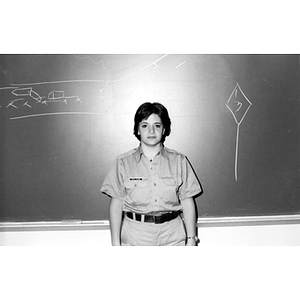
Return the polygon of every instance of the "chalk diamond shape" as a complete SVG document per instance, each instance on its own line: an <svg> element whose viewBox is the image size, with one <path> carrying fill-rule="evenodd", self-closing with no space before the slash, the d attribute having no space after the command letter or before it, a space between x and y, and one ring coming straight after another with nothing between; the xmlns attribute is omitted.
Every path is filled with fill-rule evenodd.
<svg viewBox="0 0 300 300"><path fill-rule="evenodd" d="M227 108L229 109L238 125L241 124L252 104L250 101L243 92L238 83L237 83L235 87L226 104Z"/></svg>

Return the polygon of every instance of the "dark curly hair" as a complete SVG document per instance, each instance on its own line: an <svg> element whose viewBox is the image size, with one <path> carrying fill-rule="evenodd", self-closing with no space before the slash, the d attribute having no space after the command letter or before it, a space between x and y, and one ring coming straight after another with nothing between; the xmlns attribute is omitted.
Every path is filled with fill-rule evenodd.
<svg viewBox="0 0 300 300"><path fill-rule="evenodd" d="M164 133L162 137L162 143L164 142L166 137L170 135L171 129L171 121L169 117L168 111L161 103L155 102L154 103L146 102L139 106L139 107L136 112L134 119L134 130L133 132L139 141L141 140L140 136L138 132L139 123L144 120L148 119L149 116L153 114L157 114L160 118L162 122L164 129Z"/></svg>

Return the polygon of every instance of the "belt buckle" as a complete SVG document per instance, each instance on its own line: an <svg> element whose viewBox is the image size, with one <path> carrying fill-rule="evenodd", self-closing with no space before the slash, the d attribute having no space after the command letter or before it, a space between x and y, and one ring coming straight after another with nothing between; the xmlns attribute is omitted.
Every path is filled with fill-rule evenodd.
<svg viewBox="0 0 300 300"><path fill-rule="evenodd" d="M156 224L160 224L166 222L164 221L163 220L163 215L155 215L154 218L154 223Z"/></svg>

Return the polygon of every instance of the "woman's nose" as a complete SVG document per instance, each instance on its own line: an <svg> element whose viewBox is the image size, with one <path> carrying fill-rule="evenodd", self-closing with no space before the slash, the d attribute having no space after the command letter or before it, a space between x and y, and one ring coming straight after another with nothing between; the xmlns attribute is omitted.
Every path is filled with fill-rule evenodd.
<svg viewBox="0 0 300 300"><path fill-rule="evenodd" d="M152 133L154 132L154 126L149 126L149 132Z"/></svg>

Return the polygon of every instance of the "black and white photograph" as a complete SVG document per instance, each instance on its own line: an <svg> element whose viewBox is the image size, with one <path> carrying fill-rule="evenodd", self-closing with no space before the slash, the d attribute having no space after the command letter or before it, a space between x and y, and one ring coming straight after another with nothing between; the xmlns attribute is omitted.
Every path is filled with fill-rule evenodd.
<svg viewBox="0 0 300 300"><path fill-rule="evenodd" d="M3 299L59 299L139 298L180 299L193 298L214 299L298 299L298 283L300 232L300 51L298 43L298 10L292 2L278 3L222 1L91 1L68 3L62 1L40 2L30 1L24 2L17 1L1 5L0 94L0 259L2 288L0 294Z"/></svg>

